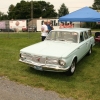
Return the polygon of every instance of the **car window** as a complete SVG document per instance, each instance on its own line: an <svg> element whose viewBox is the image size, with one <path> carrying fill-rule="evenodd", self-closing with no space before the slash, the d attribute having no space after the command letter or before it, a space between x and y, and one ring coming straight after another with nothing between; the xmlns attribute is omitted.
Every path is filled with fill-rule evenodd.
<svg viewBox="0 0 100 100"><path fill-rule="evenodd" d="M91 30L88 30L88 36L91 37L92 35Z"/></svg>
<svg viewBox="0 0 100 100"><path fill-rule="evenodd" d="M47 37L46 39L49 40L53 40L62 41L66 41L73 42L77 43L77 36L78 36L76 32L72 32L64 31L51 31Z"/></svg>
<svg viewBox="0 0 100 100"><path fill-rule="evenodd" d="M88 34L85 30L84 35L84 39L88 39Z"/></svg>
<svg viewBox="0 0 100 100"><path fill-rule="evenodd" d="M55 40L55 38L56 32L54 31L52 32L50 32L48 36L47 35L46 40Z"/></svg>
<svg viewBox="0 0 100 100"><path fill-rule="evenodd" d="M63 39L63 34L64 36L63 32L56 32L55 37L56 40L60 40Z"/></svg>
<svg viewBox="0 0 100 100"><path fill-rule="evenodd" d="M80 42L84 41L83 32L81 32L80 35Z"/></svg>

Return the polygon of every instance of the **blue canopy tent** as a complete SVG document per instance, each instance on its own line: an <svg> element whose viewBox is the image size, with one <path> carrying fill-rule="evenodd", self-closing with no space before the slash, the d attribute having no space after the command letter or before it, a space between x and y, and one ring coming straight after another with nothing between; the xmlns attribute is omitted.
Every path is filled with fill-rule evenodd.
<svg viewBox="0 0 100 100"><path fill-rule="evenodd" d="M99 13L96 11L88 7L84 7L71 13L61 17L59 19L60 22L65 21L65 22L69 21L74 22L100 22L100 13Z"/></svg>

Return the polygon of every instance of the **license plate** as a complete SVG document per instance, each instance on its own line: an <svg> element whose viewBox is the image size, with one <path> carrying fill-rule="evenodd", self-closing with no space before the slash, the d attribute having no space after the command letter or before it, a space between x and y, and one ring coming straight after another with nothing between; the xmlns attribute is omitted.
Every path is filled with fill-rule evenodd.
<svg viewBox="0 0 100 100"><path fill-rule="evenodd" d="M40 66L34 66L34 69L38 70L42 70L42 67Z"/></svg>

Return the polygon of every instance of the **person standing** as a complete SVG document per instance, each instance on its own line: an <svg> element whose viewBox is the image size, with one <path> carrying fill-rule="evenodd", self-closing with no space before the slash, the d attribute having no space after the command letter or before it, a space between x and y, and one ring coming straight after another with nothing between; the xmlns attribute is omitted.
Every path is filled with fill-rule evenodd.
<svg viewBox="0 0 100 100"><path fill-rule="evenodd" d="M41 40L44 41L48 34L48 31L47 22L48 21L44 20L44 23L41 27Z"/></svg>
<svg viewBox="0 0 100 100"><path fill-rule="evenodd" d="M73 28L74 26L75 25L71 22L70 21L69 28Z"/></svg>
<svg viewBox="0 0 100 100"><path fill-rule="evenodd" d="M61 22L59 27L60 29L64 28L64 24L65 23Z"/></svg>
<svg viewBox="0 0 100 100"><path fill-rule="evenodd" d="M47 21L48 33L52 30L53 30L53 28L52 24L50 20Z"/></svg>
<svg viewBox="0 0 100 100"><path fill-rule="evenodd" d="M64 28L69 28L69 23L65 23Z"/></svg>

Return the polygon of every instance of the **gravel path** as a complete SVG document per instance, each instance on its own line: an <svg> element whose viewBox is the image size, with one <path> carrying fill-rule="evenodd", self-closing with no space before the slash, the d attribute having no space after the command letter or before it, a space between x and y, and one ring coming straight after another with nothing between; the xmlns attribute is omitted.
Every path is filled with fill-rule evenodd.
<svg viewBox="0 0 100 100"><path fill-rule="evenodd" d="M0 77L0 100L74 100L71 98L61 98L58 96L60 95L53 91L45 91L44 89L38 88L33 88L29 86L25 86L21 84L19 84L15 82L13 82L8 79L4 77Z"/></svg>

